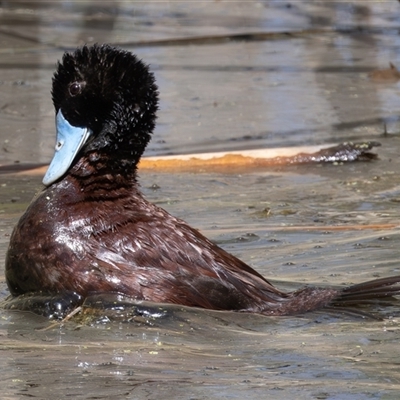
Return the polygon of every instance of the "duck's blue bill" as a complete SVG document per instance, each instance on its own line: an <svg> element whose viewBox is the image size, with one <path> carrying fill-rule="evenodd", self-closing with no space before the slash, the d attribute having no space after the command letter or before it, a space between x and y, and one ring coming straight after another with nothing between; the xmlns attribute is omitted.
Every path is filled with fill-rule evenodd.
<svg viewBox="0 0 400 400"><path fill-rule="evenodd" d="M47 171L42 181L44 185L47 186L54 182L65 174L71 165L75 157L90 136L91 132L89 129L76 127L72 126L64 117L60 109L56 116L56 130L57 134L56 139L55 153Z"/></svg>

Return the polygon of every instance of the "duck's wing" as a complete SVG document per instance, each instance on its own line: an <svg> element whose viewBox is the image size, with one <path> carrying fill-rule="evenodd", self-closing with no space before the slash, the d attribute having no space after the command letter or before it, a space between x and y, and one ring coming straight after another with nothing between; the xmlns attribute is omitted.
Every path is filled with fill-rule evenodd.
<svg viewBox="0 0 400 400"><path fill-rule="evenodd" d="M170 215L166 211L156 208L153 213L157 216L152 218L148 212L140 218L136 215L135 221L119 225L115 230L112 243L103 238L101 246L95 249L95 256L102 272L108 271L110 282L113 273L123 291L127 293L135 292L137 296L149 301L166 302L214 309L245 310L259 312L267 307L273 308L285 301L287 295L276 288L256 271L240 260L219 247L184 222Z"/></svg>

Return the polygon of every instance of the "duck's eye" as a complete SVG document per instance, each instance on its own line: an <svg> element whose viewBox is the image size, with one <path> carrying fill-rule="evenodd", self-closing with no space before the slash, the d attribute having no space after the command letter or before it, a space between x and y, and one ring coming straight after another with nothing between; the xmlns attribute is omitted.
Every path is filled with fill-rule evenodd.
<svg viewBox="0 0 400 400"><path fill-rule="evenodd" d="M72 97L77 95L81 93L83 88L83 84L79 82L75 82L71 84L70 84L69 88L69 92Z"/></svg>

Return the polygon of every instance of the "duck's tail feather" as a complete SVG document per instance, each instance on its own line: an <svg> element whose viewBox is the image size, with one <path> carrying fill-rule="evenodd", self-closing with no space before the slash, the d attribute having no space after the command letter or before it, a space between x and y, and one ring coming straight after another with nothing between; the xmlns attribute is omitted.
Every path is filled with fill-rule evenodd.
<svg viewBox="0 0 400 400"><path fill-rule="evenodd" d="M400 276L391 276L393 277L388 277L365 282L347 287L341 290L339 294L331 303L338 306L351 306L375 303L383 299L400 295Z"/></svg>
<svg viewBox="0 0 400 400"><path fill-rule="evenodd" d="M369 312L361 311L358 307L369 305L389 306L394 304L394 296L400 296L400 276L393 276L385 278L378 279L346 287L342 289L313 287L306 287L290 293L279 305L277 309L268 309L263 311L264 314L273 315L288 315L301 314L310 311L326 310L325 311L337 312L374 318Z"/></svg>

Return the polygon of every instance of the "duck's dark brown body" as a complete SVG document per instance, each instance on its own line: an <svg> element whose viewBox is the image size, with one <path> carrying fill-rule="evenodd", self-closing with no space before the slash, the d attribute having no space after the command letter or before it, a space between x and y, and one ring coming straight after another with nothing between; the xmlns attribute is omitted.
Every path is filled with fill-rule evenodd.
<svg viewBox="0 0 400 400"><path fill-rule="evenodd" d="M221 249L185 223L145 200L140 193L136 180L136 167L154 129L158 98L153 76L145 65L132 54L106 45L96 45L65 54L53 79L53 100L56 112L57 137L55 155L43 180L46 187L31 204L16 226L12 235L6 261L6 277L8 286L13 296L31 293L41 293L60 296L73 292L78 302L91 294L109 292L120 293L142 300L202 307L211 309L245 311L273 315L295 314L326 307L352 305L378 298L400 294L400 276L381 279L342 289L307 287L291 293L283 293L246 264Z"/></svg>
<svg viewBox="0 0 400 400"><path fill-rule="evenodd" d="M307 289L305 294L313 290L315 295L303 304L300 297L293 303L293 296L281 292L250 267L212 243L197 231L160 208L146 201L137 190L134 176L126 177L103 174L82 178L71 173L68 177L46 189L36 198L20 221L12 236L6 264L6 273L11 292L15 295L30 292L60 293L69 291L76 292L84 297L91 293L106 292L124 293L137 299L216 309L241 310L275 315L295 313L321 307L337 294L336 290ZM32 254L36 255L32 261Z"/></svg>

